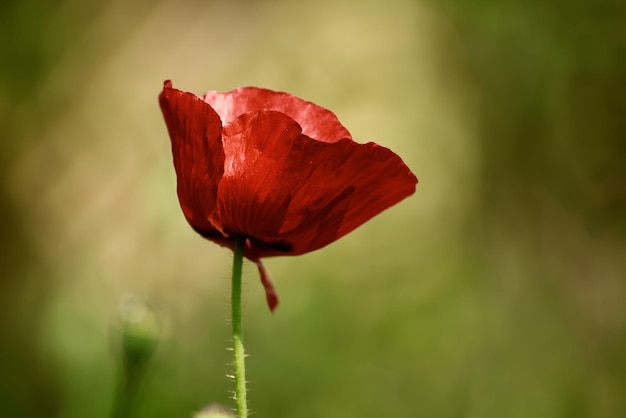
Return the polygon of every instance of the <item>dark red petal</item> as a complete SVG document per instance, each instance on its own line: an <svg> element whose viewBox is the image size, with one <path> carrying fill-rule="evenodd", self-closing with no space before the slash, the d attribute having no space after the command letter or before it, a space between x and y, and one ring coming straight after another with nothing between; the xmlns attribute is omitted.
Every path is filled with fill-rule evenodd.
<svg viewBox="0 0 626 418"><path fill-rule="evenodd" d="M300 125L304 134L319 141L326 142L335 142L341 139L352 139L350 133L339 121L336 115L331 111L320 106L287 93L254 87L242 87L229 92L223 93L212 91L205 93L204 100L212 106L220 116L225 125L245 113L263 110L274 110L288 115Z"/></svg>
<svg viewBox="0 0 626 418"><path fill-rule="evenodd" d="M196 230L209 234L217 233L220 226L210 220L215 210L218 183L223 173L224 154L221 138L222 125L218 114L205 102L195 95L172 88L171 81L166 81L159 97L160 106L167 126L171 141L174 165L177 176L177 191L181 207L188 221Z"/></svg>
<svg viewBox="0 0 626 418"><path fill-rule="evenodd" d="M218 215L226 230L253 237L255 246L246 256L253 258L275 255L294 255L309 252L324 246L343 236L385 209L414 193L417 179L397 155L388 149L372 143L360 144L347 140L331 143L319 142L301 134L297 123L284 114L268 111L261 111L242 115L223 129L226 169L218 190Z"/></svg>
<svg viewBox="0 0 626 418"><path fill-rule="evenodd" d="M272 111L260 111L242 115L234 121L224 127L223 134L223 141L225 156L225 167L223 177L219 185L217 201L217 215L225 230L236 235L243 235L257 239L267 237L278 237L278 233L282 226L289 204L292 187L300 177L299 171L289 173L282 171L282 167L287 166L291 145L301 137L301 129L295 121L284 114Z"/></svg>
<svg viewBox="0 0 626 418"><path fill-rule="evenodd" d="M414 193L417 179L403 162L400 157L388 149L373 143L361 144L350 141L342 141L323 147L307 138L303 138L300 152L291 151L294 156L289 162L294 166L283 168L289 170L307 164L313 167L309 175L305 176L294 190L284 224L279 232L286 242L294 243L292 254L296 255L312 251L327 245L355 229L376 215Z"/></svg>

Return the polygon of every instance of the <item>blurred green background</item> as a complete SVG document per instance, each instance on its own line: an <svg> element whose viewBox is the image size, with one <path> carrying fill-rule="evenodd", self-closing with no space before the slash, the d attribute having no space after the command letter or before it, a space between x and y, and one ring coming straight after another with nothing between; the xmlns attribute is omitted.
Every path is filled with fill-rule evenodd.
<svg viewBox="0 0 626 418"><path fill-rule="evenodd" d="M268 312L254 265L244 265L245 328L251 407L258 417L601 417L626 417L626 5L617 1L466 0L219 1L149 1L7 0L0 5L1 228L0 255L0 417L109 417L118 374L113 346L117 306L121 295L131 292L148 299L161 313L165 331L143 385L139 417L187 417L211 401L230 405L228 300L231 253L197 236L186 224L178 204L168 136L156 101L164 79L172 79L175 87L201 94L210 89L226 91L241 85L256 85L290 92L334 110L359 142L375 141L398 152L420 180L416 194L336 243L309 255L267 260L283 303L274 315Z"/></svg>

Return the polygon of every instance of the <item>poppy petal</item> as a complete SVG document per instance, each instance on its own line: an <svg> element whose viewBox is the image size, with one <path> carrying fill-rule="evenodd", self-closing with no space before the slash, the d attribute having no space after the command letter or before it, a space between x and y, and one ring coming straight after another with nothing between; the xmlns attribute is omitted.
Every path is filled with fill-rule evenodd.
<svg viewBox="0 0 626 418"><path fill-rule="evenodd" d="M314 171L299 185L291 199L291 203L281 232L286 242L296 242L292 254L296 255L312 251L323 247L347 234L381 212L414 193L418 180L398 155L386 148L373 143L361 144L346 140L333 144L332 149L321 149L316 153L313 148L321 148L310 140L305 140L309 159L317 158ZM330 194L330 190L339 190L332 199L324 198Z"/></svg>
<svg viewBox="0 0 626 418"><path fill-rule="evenodd" d="M172 84L169 80L164 83L164 87L159 97L160 106L167 126L171 141L174 165L177 176L177 191L181 207L188 221L195 230L206 235L217 234L221 227L218 222L211 220L216 207L217 186L224 170L224 152L221 140L222 125L219 115L206 103L196 95L172 88Z"/></svg>
<svg viewBox="0 0 626 418"><path fill-rule="evenodd" d="M417 179L403 162L400 157L388 149L373 143L361 144L345 140L326 146L304 137L301 146L305 149L293 154L302 156L298 162L295 158L290 161L295 166L301 166L308 163L312 168L310 175L306 176L294 190L285 221L279 233L287 243L293 243L292 255L303 254L323 247L347 234L376 215L414 193Z"/></svg>
<svg viewBox="0 0 626 418"><path fill-rule="evenodd" d="M224 93L213 91L207 92L203 98L206 102L210 104L220 116L225 125L245 113L263 110L273 110L286 114L299 123L304 134L319 141L326 142L335 142L342 139L352 139L350 133L340 122L333 112L320 106L287 93L254 87L243 87Z"/></svg>
<svg viewBox="0 0 626 418"><path fill-rule="evenodd" d="M294 255L306 253L325 246L351 231L377 214L413 193L417 180L398 156L388 149L372 143L362 144L346 139L333 143L319 142L300 133L299 125L287 115L269 110L243 114L224 128L223 134L226 159L224 176L219 186L217 214L226 229L254 238L254 247L246 256L251 259L276 255Z"/></svg>
<svg viewBox="0 0 626 418"><path fill-rule="evenodd" d="M301 128L293 119L281 113L272 111L260 111L243 114L223 128L223 143L225 155L224 172L218 188L216 213L226 232L255 238L254 247L260 244L256 241L268 237L277 237L285 218L292 189L291 184L299 178L300 172L284 173L281 168L288 164L287 160L290 156L289 149L301 136Z"/></svg>

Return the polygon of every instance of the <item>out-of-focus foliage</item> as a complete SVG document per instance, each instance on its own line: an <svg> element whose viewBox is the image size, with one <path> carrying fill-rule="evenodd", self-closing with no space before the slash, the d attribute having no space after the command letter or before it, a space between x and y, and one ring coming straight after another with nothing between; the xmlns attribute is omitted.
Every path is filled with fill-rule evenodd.
<svg viewBox="0 0 626 418"><path fill-rule="evenodd" d="M533 197L541 193L548 194L567 210L602 234L625 235L626 187L626 167L622 158L626 153L626 124L622 120L626 110L626 59L626 7L619 2L602 0L569 2L515 1L447 1L445 10L458 31L464 37L463 46L467 67L480 92L482 164L483 203L488 206L508 200L524 212L538 209Z"/></svg>
<svg viewBox="0 0 626 418"><path fill-rule="evenodd" d="M0 272L0 417L110 417L116 383L115 313L120 296L131 291L154 303L163 316L163 334L140 390L138 417L191 416L209 403L229 404L228 277L232 254L199 238L186 224L178 206L168 138L156 99L165 78L187 91L226 90L242 85L257 85L291 92L334 110L359 141L375 141L399 153L420 179L417 194L330 247L302 257L267 260L283 303L274 315L268 313L253 266L246 266L245 338L251 384L250 405L258 417L378 417L382 416L471 417L621 417L626 415L626 168L626 7L615 1L354 1L105 1L97 2L24 0L0 4L0 177Z"/></svg>

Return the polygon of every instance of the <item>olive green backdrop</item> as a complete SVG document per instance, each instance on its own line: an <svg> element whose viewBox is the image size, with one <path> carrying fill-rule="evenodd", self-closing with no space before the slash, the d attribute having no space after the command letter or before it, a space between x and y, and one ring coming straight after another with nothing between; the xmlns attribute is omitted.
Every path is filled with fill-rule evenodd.
<svg viewBox="0 0 626 418"><path fill-rule="evenodd" d="M253 265L244 265L245 330L251 405L256 417L579 417L612 418L626 416L626 10L616 1L349 1L292 2L288 1L24 1L4 1L0 7L0 218L0 417L110 417L118 370L114 352L118 302L124 294L136 293L157 307L163 326L162 337L143 384L137 417L187 417L211 401L230 405L228 300L231 253L200 238L187 225L178 206L168 136L156 101L164 79L172 79L175 87L201 94L208 89L229 90L241 85L256 85L290 92L334 110L359 142L375 141L398 152L420 179L416 194L339 241L310 255L267 260L283 304L270 315Z"/></svg>

